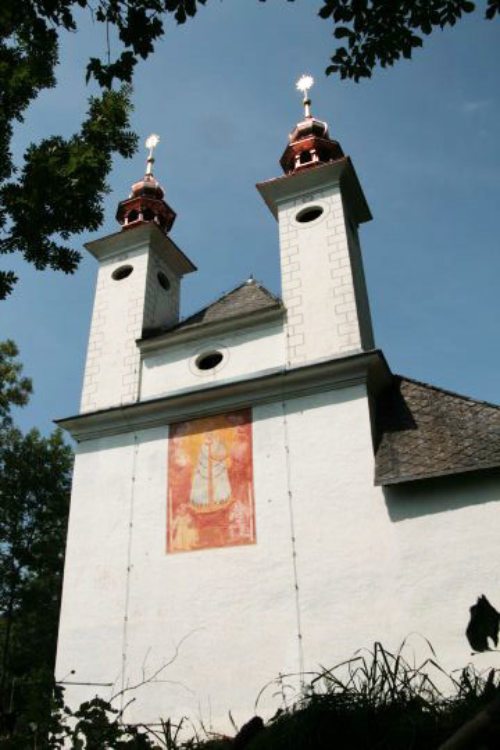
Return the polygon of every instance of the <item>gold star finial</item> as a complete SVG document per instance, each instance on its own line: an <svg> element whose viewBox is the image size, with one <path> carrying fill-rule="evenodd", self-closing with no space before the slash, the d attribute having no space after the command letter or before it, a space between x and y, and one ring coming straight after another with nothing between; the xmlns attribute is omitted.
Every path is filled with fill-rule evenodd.
<svg viewBox="0 0 500 750"><path fill-rule="evenodd" d="M311 117L311 112L310 108L311 102L309 96L309 91L314 84L314 79L311 75L305 74L298 79L296 86L297 90L303 93L303 103L304 107L305 117Z"/></svg>
<svg viewBox="0 0 500 750"><path fill-rule="evenodd" d="M145 142L145 145L148 150L147 165L146 171L146 175L152 175L152 170L153 164L155 160L154 157L154 150L158 145L160 141L160 137L156 134L152 133L154 134L149 135Z"/></svg>

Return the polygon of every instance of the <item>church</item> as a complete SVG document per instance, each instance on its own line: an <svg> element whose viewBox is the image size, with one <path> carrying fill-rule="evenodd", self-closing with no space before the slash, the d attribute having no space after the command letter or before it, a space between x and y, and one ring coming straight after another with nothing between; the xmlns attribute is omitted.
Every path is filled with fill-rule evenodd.
<svg viewBox="0 0 500 750"><path fill-rule="evenodd" d="M251 278L189 318L179 318L182 277L198 270L172 237L176 215L153 171L156 136L149 137L147 171L117 208L118 232L86 244L98 267L80 413L58 422L77 442L65 568L56 675L73 707L98 694L125 709L125 721L149 724L186 717L216 731L230 731L229 712L239 726L256 713L268 718L323 667L331 667L377 641L394 650L411 634L430 641L443 668L452 671L472 661L479 669L493 665L485 636L482 643L465 636L472 605L484 594L493 605L500 603L496 582L500 559L500 408L393 373L374 341L359 236L360 226L373 218L351 161L324 122L311 114L310 76L297 83L304 96L304 115L291 132L280 162L283 174L256 185L277 225L282 289L280 298Z"/></svg>

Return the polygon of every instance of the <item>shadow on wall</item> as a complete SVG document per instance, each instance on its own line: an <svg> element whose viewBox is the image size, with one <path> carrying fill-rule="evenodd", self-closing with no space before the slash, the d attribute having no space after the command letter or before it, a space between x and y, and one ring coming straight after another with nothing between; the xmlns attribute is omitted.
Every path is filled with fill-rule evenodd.
<svg viewBox="0 0 500 750"><path fill-rule="evenodd" d="M470 619L466 631L466 636L471 647L477 652L482 652L492 650L490 639L496 648L498 645L498 638L500 626L500 615L497 610L493 607L485 596L481 595L473 606L470 607Z"/></svg>
<svg viewBox="0 0 500 750"><path fill-rule="evenodd" d="M451 512L465 507L500 501L500 470L489 470L409 482L396 486L387 486L383 488L386 505L391 521L397 522L437 513Z"/></svg>

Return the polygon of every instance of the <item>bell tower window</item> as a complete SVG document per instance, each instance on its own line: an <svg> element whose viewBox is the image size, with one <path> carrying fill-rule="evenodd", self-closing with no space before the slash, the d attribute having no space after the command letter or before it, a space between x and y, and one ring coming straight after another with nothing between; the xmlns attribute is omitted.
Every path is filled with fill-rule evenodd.
<svg viewBox="0 0 500 750"><path fill-rule="evenodd" d="M159 271L157 275L157 279L160 286L167 292L170 288L170 282L166 274L161 271Z"/></svg>
<svg viewBox="0 0 500 750"><path fill-rule="evenodd" d="M132 274L133 270L133 266L126 264L115 269L111 275L114 281L120 281L126 278Z"/></svg>

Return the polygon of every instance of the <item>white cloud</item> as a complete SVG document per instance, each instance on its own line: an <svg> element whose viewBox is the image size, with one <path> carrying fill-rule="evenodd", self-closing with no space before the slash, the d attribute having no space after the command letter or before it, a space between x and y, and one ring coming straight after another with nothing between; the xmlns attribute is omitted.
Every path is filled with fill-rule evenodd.
<svg viewBox="0 0 500 750"><path fill-rule="evenodd" d="M471 100L462 102L460 106L462 113L466 115L475 113L482 110L486 109L491 103L491 99L484 99L482 100Z"/></svg>

